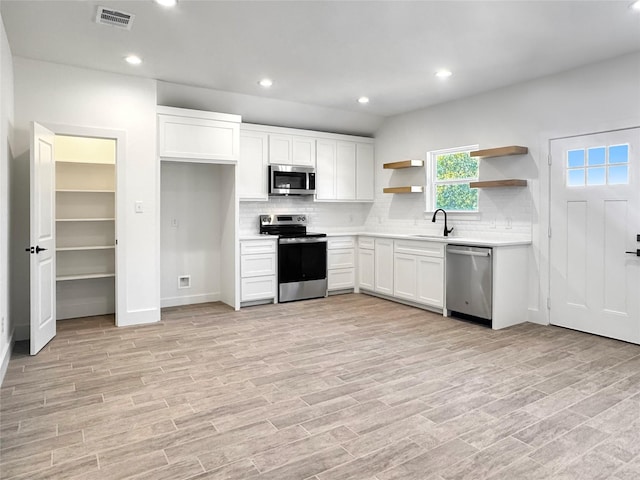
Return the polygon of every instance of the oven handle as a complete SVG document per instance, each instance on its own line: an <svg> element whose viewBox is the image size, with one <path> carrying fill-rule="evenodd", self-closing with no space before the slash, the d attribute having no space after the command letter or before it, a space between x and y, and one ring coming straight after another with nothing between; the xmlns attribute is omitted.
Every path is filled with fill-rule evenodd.
<svg viewBox="0 0 640 480"><path fill-rule="evenodd" d="M280 238L279 241L280 244L286 244L307 243L327 243L327 238L323 237L295 237L293 238Z"/></svg>

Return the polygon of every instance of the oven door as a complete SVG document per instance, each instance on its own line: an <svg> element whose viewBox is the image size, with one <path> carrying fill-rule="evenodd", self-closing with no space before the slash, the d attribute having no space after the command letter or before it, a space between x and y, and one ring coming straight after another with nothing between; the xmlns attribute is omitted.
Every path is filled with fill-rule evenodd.
<svg viewBox="0 0 640 480"><path fill-rule="evenodd" d="M327 293L327 238L303 238L283 238L279 239L278 256L278 267L279 301L283 302L302 299L324 297Z"/></svg>
<svg viewBox="0 0 640 480"><path fill-rule="evenodd" d="M269 165L269 195L311 195L315 193L314 176L313 168L298 167L283 165Z"/></svg>

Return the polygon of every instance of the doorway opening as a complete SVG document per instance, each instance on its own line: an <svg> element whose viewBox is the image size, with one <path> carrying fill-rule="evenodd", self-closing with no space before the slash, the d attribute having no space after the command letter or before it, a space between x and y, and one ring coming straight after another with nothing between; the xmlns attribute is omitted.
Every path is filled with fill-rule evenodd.
<svg viewBox="0 0 640 480"><path fill-rule="evenodd" d="M56 134L54 146L55 168L55 218L56 240L56 320L62 320L83 317L99 316L99 320L115 323L116 303L116 196L117 177L116 172L116 139Z"/></svg>

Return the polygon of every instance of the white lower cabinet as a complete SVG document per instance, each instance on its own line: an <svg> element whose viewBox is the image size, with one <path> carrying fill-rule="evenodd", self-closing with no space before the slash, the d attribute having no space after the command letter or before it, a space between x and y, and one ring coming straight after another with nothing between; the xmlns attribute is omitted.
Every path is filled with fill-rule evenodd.
<svg viewBox="0 0 640 480"><path fill-rule="evenodd" d="M373 291L375 282L374 266L375 262L374 256L375 257L374 249L364 249L360 248L358 252L358 285L359 289L369 290Z"/></svg>
<svg viewBox="0 0 640 480"><path fill-rule="evenodd" d="M251 302L265 300L275 300L277 291L277 281L276 274L277 270L276 247L276 239L254 240L245 240L240 242L241 298L241 302Z"/></svg>
<svg viewBox="0 0 640 480"><path fill-rule="evenodd" d="M355 241L353 237L346 236L344 237L336 237L328 239L327 248L327 267L328 291L333 291L351 289L355 289Z"/></svg>
<svg viewBox="0 0 640 480"><path fill-rule="evenodd" d="M386 295L393 296L394 292L394 243L393 239L383 238L376 238L374 253L375 257L374 268L374 279L375 277L374 291Z"/></svg>
<svg viewBox="0 0 640 480"><path fill-rule="evenodd" d="M433 242L428 242L405 240L395 240L394 245L394 297L438 308L443 308L444 288L444 244Z"/></svg>

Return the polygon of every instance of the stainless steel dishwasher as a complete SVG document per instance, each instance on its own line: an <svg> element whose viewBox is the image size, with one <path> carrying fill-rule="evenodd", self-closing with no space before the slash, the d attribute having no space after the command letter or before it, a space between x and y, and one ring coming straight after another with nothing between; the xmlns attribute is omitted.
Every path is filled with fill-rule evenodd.
<svg viewBox="0 0 640 480"><path fill-rule="evenodd" d="M451 315L459 314L471 316L487 320L492 320L492 248L461 245L447 245L446 250L446 308Z"/></svg>

